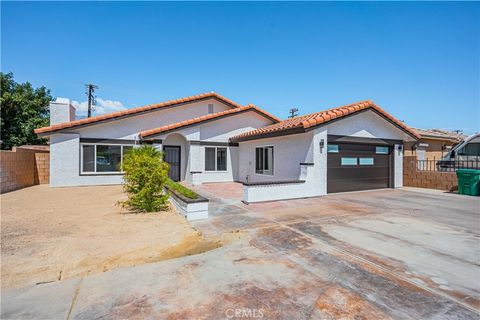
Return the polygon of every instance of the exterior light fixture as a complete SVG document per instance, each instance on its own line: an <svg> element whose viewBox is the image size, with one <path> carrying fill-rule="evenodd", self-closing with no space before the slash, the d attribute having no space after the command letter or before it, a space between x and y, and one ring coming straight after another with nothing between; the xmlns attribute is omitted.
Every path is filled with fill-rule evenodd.
<svg viewBox="0 0 480 320"><path fill-rule="evenodd" d="M325 144L324 139L321 139L319 144L320 148L321 153L323 149Z"/></svg>

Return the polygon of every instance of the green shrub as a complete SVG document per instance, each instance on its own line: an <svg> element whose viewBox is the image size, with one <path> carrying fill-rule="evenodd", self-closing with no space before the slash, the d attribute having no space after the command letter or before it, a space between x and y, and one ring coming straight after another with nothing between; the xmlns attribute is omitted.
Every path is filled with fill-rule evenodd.
<svg viewBox="0 0 480 320"><path fill-rule="evenodd" d="M170 179L168 179L166 183L166 186L173 192L179 193L180 194L190 199L198 199L198 194L184 186Z"/></svg>
<svg viewBox="0 0 480 320"><path fill-rule="evenodd" d="M124 188L128 195L128 200L119 203L128 208L140 211L152 212L161 210L167 207L168 194L163 191L168 178L169 165L163 161L163 153L148 145L144 145L138 148L133 148L124 155L122 169L125 173L124 178L125 183Z"/></svg>

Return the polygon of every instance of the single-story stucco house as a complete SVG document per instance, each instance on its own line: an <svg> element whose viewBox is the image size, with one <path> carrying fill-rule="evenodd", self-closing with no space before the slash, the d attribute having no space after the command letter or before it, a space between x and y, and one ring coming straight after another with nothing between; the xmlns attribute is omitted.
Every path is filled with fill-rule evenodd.
<svg viewBox="0 0 480 320"><path fill-rule="evenodd" d="M402 187L403 143L417 140L420 136L416 132L370 101L364 101L311 114L288 119L283 121L252 104L240 105L216 93L212 92L75 121L75 110L68 99L58 99L50 105L52 125L34 130L38 135L50 139L50 183L52 187L91 185L122 184L122 174L119 169L123 153L134 146L146 143L164 151L166 160L170 165L170 177L175 180L184 181L194 185L205 183L238 181L244 184L244 202L253 202L319 196L334 192Z"/></svg>
<svg viewBox="0 0 480 320"><path fill-rule="evenodd" d="M416 156L418 160L437 160L441 159L455 146L465 140L467 136L457 132L439 129L423 129L413 128L421 138L418 141L405 143L405 156Z"/></svg>

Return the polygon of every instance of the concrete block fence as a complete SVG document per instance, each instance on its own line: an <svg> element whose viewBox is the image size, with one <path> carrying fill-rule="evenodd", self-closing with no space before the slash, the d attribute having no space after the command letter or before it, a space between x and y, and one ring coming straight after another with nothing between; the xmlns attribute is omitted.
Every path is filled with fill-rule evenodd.
<svg viewBox="0 0 480 320"><path fill-rule="evenodd" d="M455 172L448 172L428 171L418 170L417 161L417 156L405 156L403 164L403 185L405 186L425 188L452 191L458 189L458 184L456 174Z"/></svg>
<svg viewBox="0 0 480 320"><path fill-rule="evenodd" d="M34 185L41 184L49 184L49 153L48 146L23 146L21 147L14 148L10 151L4 150L0 151L0 193L8 192Z"/></svg>

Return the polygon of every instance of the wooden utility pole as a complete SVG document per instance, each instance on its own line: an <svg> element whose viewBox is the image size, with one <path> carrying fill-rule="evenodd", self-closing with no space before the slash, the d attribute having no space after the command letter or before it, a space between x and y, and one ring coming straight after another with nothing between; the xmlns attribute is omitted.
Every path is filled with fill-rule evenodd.
<svg viewBox="0 0 480 320"><path fill-rule="evenodd" d="M293 108L289 110L290 116L289 114L289 118L293 118L299 115L298 114L299 109L297 108Z"/></svg>
<svg viewBox="0 0 480 320"><path fill-rule="evenodd" d="M87 117L89 118L91 117L92 109L92 105L94 105L96 104L96 100L94 94L95 89L98 89L98 86L94 84L87 84L85 85L87 89L86 93L88 97L88 108Z"/></svg>

